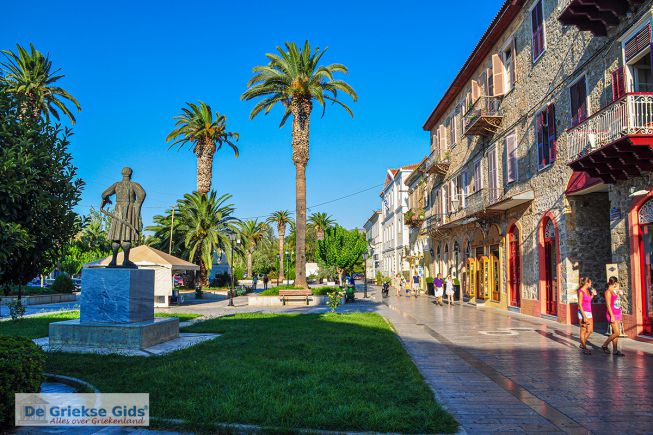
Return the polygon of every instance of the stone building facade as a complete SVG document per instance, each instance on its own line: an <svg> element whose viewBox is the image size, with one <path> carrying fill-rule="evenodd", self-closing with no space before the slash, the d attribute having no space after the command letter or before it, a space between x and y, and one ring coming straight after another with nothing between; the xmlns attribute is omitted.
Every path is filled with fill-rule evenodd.
<svg viewBox="0 0 653 435"><path fill-rule="evenodd" d="M368 277L372 278L376 276L377 271L380 271L381 257L383 252L383 248L381 234L381 211L376 209L371 215L363 226L369 249L369 257L366 261L366 272Z"/></svg>
<svg viewBox="0 0 653 435"><path fill-rule="evenodd" d="M651 60L652 1L615 0L607 3L584 0L507 0L423 126L431 134L430 154L411 177L410 193L425 189L424 219L415 232L428 239L429 271L458 277L465 297L471 302L556 319L564 323L577 323L577 290L580 277L589 276L602 294L608 274L618 275L624 292L625 330L631 336L651 332L653 273L653 201L649 171L653 171L653 106ZM598 299L595 309L599 314L604 308Z"/></svg>

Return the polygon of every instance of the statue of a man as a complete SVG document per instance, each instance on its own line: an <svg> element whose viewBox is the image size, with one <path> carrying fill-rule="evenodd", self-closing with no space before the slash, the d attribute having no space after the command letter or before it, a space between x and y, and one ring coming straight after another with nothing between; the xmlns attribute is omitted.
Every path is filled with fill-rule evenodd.
<svg viewBox="0 0 653 435"><path fill-rule="evenodd" d="M112 243L113 257L108 267L117 267L117 255L120 247L122 247L124 254L124 259L122 267L133 268L137 267L134 263L129 260L129 254L131 247L133 241L137 241L139 237L140 227L140 217L142 204L145 198L146 194L141 185L130 180L133 172L131 168L127 167L122 169L123 181L116 182L102 193L102 203L100 210L105 214L111 217L111 222L109 231L107 237ZM116 207L113 214L104 210L104 205L112 203L109 197L115 194Z"/></svg>

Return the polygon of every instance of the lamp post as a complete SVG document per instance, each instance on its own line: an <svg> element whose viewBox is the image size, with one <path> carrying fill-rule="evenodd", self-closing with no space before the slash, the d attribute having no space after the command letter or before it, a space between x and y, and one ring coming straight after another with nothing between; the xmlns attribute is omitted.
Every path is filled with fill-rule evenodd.
<svg viewBox="0 0 653 435"><path fill-rule="evenodd" d="M234 244L241 242L238 238L236 233L230 232L228 236L231 243L231 284L229 294L229 298L230 298L228 306L234 307L233 299L234 287Z"/></svg>
<svg viewBox="0 0 653 435"><path fill-rule="evenodd" d="M280 264L281 258L280 254L276 254L276 255L278 262L277 282L277 287L279 286L280 270Z"/></svg>
<svg viewBox="0 0 653 435"><path fill-rule="evenodd" d="M368 298L367 289L367 275L366 262L368 257L368 253L366 252L365 251L362 255L364 262L364 298Z"/></svg>
<svg viewBox="0 0 653 435"><path fill-rule="evenodd" d="M287 286L289 286L289 272L288 274L289 266L289 260L290 256L289 251L285 251L286 268L285 271L287 279Z"/></svg>

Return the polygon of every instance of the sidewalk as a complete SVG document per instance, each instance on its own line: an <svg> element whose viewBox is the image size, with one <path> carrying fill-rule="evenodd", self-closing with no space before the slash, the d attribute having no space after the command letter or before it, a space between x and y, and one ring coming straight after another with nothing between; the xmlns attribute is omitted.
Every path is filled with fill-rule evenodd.
<svg viewBox="0 0 653 435"><path fill-rule="evenodd" d="M585 433L653 433L653 345L629 340L624 347L625 359L603 354L597 347L591 356L584 356L578 348L577 328L517 314L462 305L436 307L428 297L411 298L391 296L377 307L394 325L407 350L443 405L453 413L466 431L474 433L508 431ZM600 346L604 336L594 335L592 342Z"/></svg>

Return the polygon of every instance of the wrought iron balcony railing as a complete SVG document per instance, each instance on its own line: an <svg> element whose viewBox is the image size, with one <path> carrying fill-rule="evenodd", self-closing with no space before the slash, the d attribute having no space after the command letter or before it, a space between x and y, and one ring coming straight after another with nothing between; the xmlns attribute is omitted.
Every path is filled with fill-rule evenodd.
<svg viewBox="0 0 653 435"><path fill-rule="evenodd" d="M494 134L498 129L501 123L503 116L503 112L501 108L501 97L481 96L476 101L464 115L464 135L474 135L485 136Z"/></svg>

